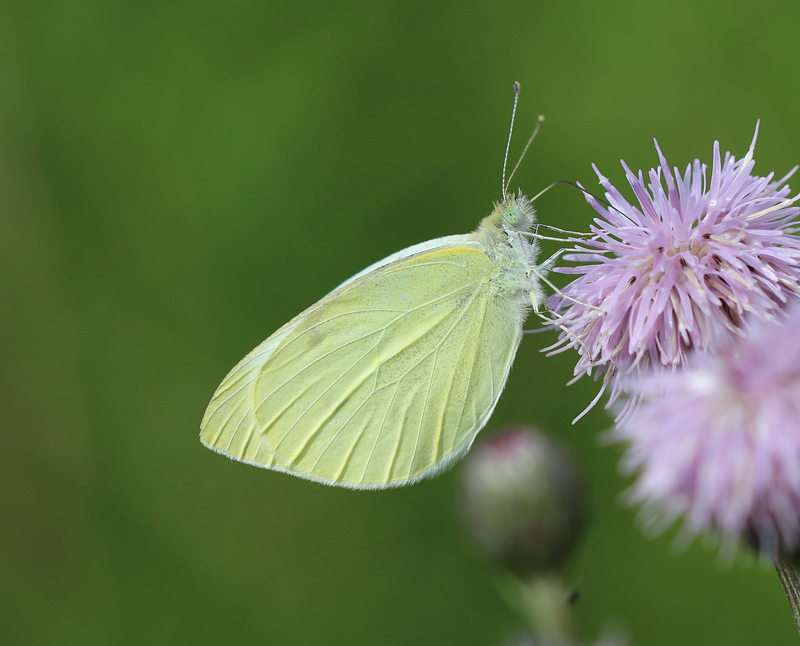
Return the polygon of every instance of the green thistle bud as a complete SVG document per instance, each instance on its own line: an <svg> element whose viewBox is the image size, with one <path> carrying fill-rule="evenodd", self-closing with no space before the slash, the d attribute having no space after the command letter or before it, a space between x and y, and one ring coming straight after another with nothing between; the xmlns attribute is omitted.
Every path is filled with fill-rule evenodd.
<svg viewBox="0 0 800 646"><path fill-rule="evenodd" d="M475 542L491 558L521 577L555 570L561 566L571 552L586 522L587 510L583 484L572 460L551 441L531 428L516 427L498 433L469 453L462 475L462 518Z"/></svg>

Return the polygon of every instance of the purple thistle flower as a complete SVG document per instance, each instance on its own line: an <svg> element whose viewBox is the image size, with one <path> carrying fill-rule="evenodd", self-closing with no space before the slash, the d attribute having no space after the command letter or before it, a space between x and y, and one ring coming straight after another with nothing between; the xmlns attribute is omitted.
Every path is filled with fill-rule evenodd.
<svg viewBox="0 0 800 646"><path fill-rule="evenodd" d="M772 556L796 553L800 547L800 333L800 308L796 304L772 322L758 321L744 328L747 334L722 346L716 355L696 355L684 369L654 373L650 378L627 385L644 398L639 406L611 432L614 439L629 443L622 460L623 470L640 472L629 494L632 502L642 503L648 519L663 527L682 515L689 536L708 530L722 538L723 548L734 548L742 537L762 553Z"/></svg>
<svg viewBox="0 0 800 646"><path fill-rule="evenodd" d="M644 368L682 365L690 351L714 351L720 340L738 332L745 311L770 320L800 289L800 237L793 235L800 212L785 183L794 171L775 183L771 172L766 178L753 175L753 153L759 126L745 158L737 160L727 152L721 161L719 143L715 141L710 182L706 178L707 167L695 159L682 176L676 167L672 172L656 141L660 166L650 170L648 184L640 170L637 177L621 162L639 205L633 205L594 167L610 206L605 206L587 194L587 201L599 214L591 228L591 240L571 239L577 244L565 260L582 263L574 267L559 267L557 272L580 275L550 301L555 324L563 330L554 348L576 347L580 355L574 375L605 373L605 382L617 375L639 374ZM613 380L612 402L620 390L620 380Z"/></svg>

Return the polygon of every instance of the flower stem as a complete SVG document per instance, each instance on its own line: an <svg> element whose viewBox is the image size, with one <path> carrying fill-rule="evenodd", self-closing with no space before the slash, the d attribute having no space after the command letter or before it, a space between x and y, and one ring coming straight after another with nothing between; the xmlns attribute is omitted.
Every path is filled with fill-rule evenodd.
<svg viewBox="0 0 800 646"><path fill-rule="evenodd" d="M526 591L527 618L532 632L541 643L557 645L569 643L571 635L570 609L567 600L567 593L558 577L553 575L547 576L535 576L527 582Z"/></svg>
<svg viewBox="0 0 800 646"><path fill-rule="evenodd" d="M786 559L776 559L774 562L780 580L790 604L797 629L800 633L800 569L797 564L790 560Z"/></svg>
<svg viewBox="0 0 800 646"><path fill-rule="evenodd" d="M509 605L514 608L527 625L529 631L537 643L546 646L561 646L572 642L572 632L571 609L568 600L569 594L559 577L554 574L534 575L527 579L519 578L513 575L505 574L498 579L500 592Z"/></svg>

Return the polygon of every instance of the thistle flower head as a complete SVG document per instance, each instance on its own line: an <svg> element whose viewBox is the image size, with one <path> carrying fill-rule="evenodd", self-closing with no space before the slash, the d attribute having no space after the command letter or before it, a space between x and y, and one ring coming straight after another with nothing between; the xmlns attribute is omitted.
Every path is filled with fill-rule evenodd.
<svg viewBox="0 0 800 646"><path fill-rule="evenodd" d="M686 369L657 373L652 378L629 385L645 399L613 432L616 439L629 443L623 461L623 468L640 473L630 492L632 501L643 504L648 519L666 524L683 515L689 535L708 530L722 538L724 547L735 547L743 537L765 555L794 554L800 546L800 333L800 307L794 306L772 322L759 321L744 327L747 335L722 347L717 354L693 357Z"/></svg>
<svg viewBox="0 0 800 646"><path fill-rule="evenodd" d="M696 159L683 174L670 166L656 143L660 166L649 171L648 181L621 162L638 204L632 204L595 168L609 205L605 206L587 193L587 200L598 213L591 228L592 239L577 242L572 254L564 257L578 266L556 268L559 272L579 275L560 294L552 297L550 303L556 325L563 330L556 348L575 347L581 355L574 374L606 373L606 377L629 375L648 368L681 365L691 351L714 351L720 341L739 331L743 315L747 312L768 320L800 291L800 239L793 234L799 212L785 182L792 173L780 180L753 175L755 137L745 157L738 160L727 152L722 160L718 141L714 143L711 177L707 180L707 167Z"/></svg>

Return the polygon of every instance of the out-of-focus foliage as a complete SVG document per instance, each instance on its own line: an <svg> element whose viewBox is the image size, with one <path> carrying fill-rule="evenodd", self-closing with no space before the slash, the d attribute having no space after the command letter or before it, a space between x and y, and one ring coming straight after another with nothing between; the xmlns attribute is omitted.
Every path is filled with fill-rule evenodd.
<svg viewBox="0 0 800 646"><path fill-rule="evenodd" d="M513 80L523 84L513 159L541 112L549 119L514 181L530 195L561 178L596 187L591 161L622 186L621 157L635 169L655 165L654 135L671 161L683 167L697 155L708 161L712 142L744 155L757 118L763 119L755 172L785 171L800 160L799 90L791 75L799 48L800 9L795 2L502 2L461 5L444 2L123 2L108 0L9 0L0 6L0 362L3 448L0 457L0 641L9 644L494 644L513 628L515 619L497 598L456 520L454 473L409 488L381 493L344 492L230 462L200 446L197 429L206 403L225 373L262 339L351 274L395 250L432 237L471 230L498 197ZM609 423L601 407L569 426L597 390L590 380L565 389L575 356L544 357L538 350L555 340L552 333L526 337L490 427L527 422L554 430L577 458L593 493L595 522L571 570L582 591L575 613L586 641L609 619L625 622L636 644L663 645L790 643L795 629L774 572L757 566L721 570L702 545L676 556L667 538L647 541L617 498L626 483L615 473L619 448L598 448L596 437ZM542 222L584 230L593 213L576 190L561 184L536 202Z"/></svg>

